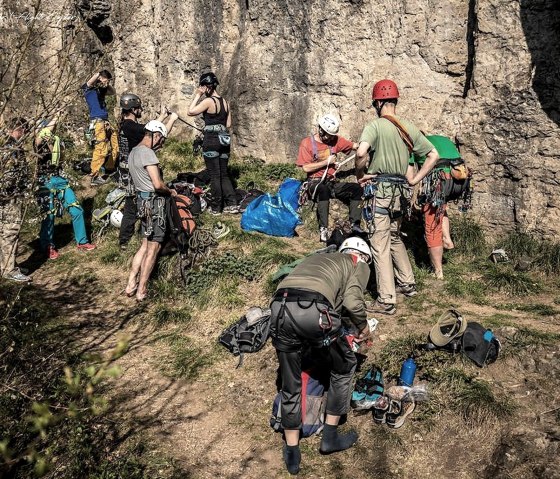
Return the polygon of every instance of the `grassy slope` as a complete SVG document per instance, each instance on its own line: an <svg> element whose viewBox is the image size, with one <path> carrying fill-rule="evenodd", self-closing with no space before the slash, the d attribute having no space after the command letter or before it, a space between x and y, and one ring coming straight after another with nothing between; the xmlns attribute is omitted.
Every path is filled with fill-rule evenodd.
<svg viewBox="0 0 560 479"><path fill-rule="evenodd" d="M35 437L17 418L27 416L33 398L64 408L71 399L60 383L64 363L79 371L113 349L121 337L128 339L128 353L116 361L123 371L119 379L109 379L95 389L108 400L108 410L55 424L33 445L40 452L50 443L51 477L284 477L280 454L280 438L267 427L276 371L275 355L270 343L262 353L248 357L243 369L233 369L237 361L215 343L218 333L252 305L265 306L274 287L268 278L279 266L319 247L313 214L307 211L297 239L273 238L240 230L237 217L223 219L232 230L201 268L192 273L186 289L177 277L177 258L162 258L156 278L151 282L152 302L140 306L120 294L136 242L123 253L117 247L115 230L98 240L99 249L89 254L77 253L69 242L58 261L44 264L35 272L34 286L23 289L11 319L12 337L19 337L19 347L1 357L3 381L13 389L0 388L0 415L16 418L1 433L11 435L12 456ZM558 430L557 404L560 297L558 289L558 247L514 234L495 246L505 246L513 263L493 266L486 258L491 250L478 226L468 219L453 222L457 251L448 255L443 283L431 278L425 266L421 233L409 227L408 241L413 245L420 294L399 304L398 317L382 318L366 363L381 364L389 382L396 377L401 363L415 342L423 340L437 317L450 306L460 309L467 318L495 328L503 340L504 352L496 364L481 370L462 359L436 352L420 356L418 379L428 384L430 400L420 406L401 431L373 425L370 415L350 417L346 427L356 427L362 436L356 449L324 458L317 453L318 437L303 441L303 477L450 477L544 477L554 468L553 439ZM254 180L262 189L274 189L280 179L294 172L290 165L263 165L251 158L231 165L241 187ZM168 180L174 171L196 171L201 163L192 157L190 145L170 142L162 154ZM536 265L527 272L516 271L513 266L527 255ZM110 187L103 187L94 200L85 200L86 209L99 206ZM18 290L2 283L3 301L10 302ZM35 222L26 227L24 237L30 243L39 226ZM57 229L68 242L69 227L67 217ZM203 214L203 226L210 228L218 219ZM27 477L29 468L22 460L19 477ZM86 188L79 193L88 198L93 192ZM32 245L24 245L24 254L30 255Z"/></svg>

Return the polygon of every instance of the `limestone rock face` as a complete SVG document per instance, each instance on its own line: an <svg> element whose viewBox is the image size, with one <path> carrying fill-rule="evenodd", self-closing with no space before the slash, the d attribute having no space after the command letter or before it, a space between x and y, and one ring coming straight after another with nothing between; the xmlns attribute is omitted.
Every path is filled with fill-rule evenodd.
<svg viewBox="0 0 560 479"><path fill-rule="evenodd" d="M396 80L401 91L398 114L411 120L428 133L444 134L456 139L467 162L475 170L474 212L494 231L522 227L552 238L560 232L559 110L560 90L560 3L556 0L338 0L191 0L187 3L168 0L140 1L74 0L73 7L90 29L90 37L83 42L105 53L105 63L114 69L117 92L135 91L152 107L163 100L185 117L200 72L213 69L221 80L220 91L230 101L233 114L234 152L239 155L253 155L269 161L294 161L300 140L311 132L318 115L331 112L342 117L342 135L358 140L364 124L376 114L369 106L372 83L386 77ZM181 133L192 134L185 126Z"/></svg>

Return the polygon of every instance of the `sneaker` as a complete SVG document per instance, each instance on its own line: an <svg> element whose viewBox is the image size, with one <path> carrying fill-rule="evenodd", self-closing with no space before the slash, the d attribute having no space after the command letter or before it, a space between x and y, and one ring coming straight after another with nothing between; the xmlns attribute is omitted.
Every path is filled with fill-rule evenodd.
<svg viewBox="0 0 560 479"><path fill-rule="evenodd" d="M99 176L95 176L97 177L92 178L90 184L90 186L98 186L103 185L108 181Z"/></svg>
<svg viewBox="0 0 560 479"><path fill-rule="evenodd" d="M409 284L405 285L397 285L396 290L396 292L402 294L407 297L411 297L416 295L419 293L418 292L415 285L413 284Z"/></svg>
<svg viewBox="0 0 560 479"><path fill-rule="evenodd" d="M328 228L324 227L320 227L320 242L326 243L328 239Z"/></svg>
<svg viewBox="0 0 560 479"><path fill-rule="evenodd" d="M210 207L207 207L206 211L210 214L214 216L218 216L222 214L221 212Z"/></svg>
<svg viewBox="0 0 560 479"><path fill-rule="evenodd" d="M124 251L128 249L127 248L128 243L124 242L126 243L119 243L119 246L120 250Z"/></svg>
<svg viewBox="0 0 560 479"><path fill-rule="evenodd" d="M58 252L53 245L49 245L47 248L46 253L47 258L50 260L55 260L59 257L59 253Z"/></svg>
<svg viewBox="0 0 560 479"><path fill-rule="evenodd" d="M374 404L372 413L373 419L376 424L382 424L386 423L386 417L388 410L389 412L390 400L385 396L381 396Z"/></svg>
<svg viewBox="0 0 560 479"><path fill-rule="evenodd" d="M32 278L22 273L19 268L16 268L6 275L5 276L6 279L18 282L31 282Z"/></svg>
<svg viewBox="0 0 560 479"><path fill-rule="evenodd" d="M85 244L81 244L77 245L77 249L83 251L90 251L95 249L96 247L96 245L89 243L83 243Z"/></svg>
<svg viewBox="0 0 560 479"><path fill-rule="evenodd" d="M386 419L386 423L388 427L395 428L399 428L403 426L406 418L415 410L416 402L412 399L408 399L400 403L399 412L394 414L387 414Z"/></svg>
<svg viewBox="0 0 560 479"><path fill-rule="evenodd" d="M238 206L232 205L233 206L228 206L224 207L223 212L223 213L228 214L239 214L239 208Z"/></svg>
<svg viewBox="0 0 560 479"><path fill-rule="evenodd" d="M366 308L365 308L367 312L383 314L390 315L394 315L396 312L396 306L393 304L385 303L377 300L374 302L370 302L366 303Z"/></svg>
<svg viewBox="0 0 560 479"><path fill-rule="evenodd" d="M213 234L216 239L219 239L224 237L231 232L230 228L226 225L220 222L218 222L212 231Z"/></svg>

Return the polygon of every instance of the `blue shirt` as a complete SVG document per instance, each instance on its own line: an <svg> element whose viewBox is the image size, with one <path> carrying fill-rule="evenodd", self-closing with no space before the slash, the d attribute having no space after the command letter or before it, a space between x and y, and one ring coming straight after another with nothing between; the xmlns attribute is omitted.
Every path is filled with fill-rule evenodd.
<svg viewBox="0 0 560 479"><path fill-rule="evenodd" d="M107 90L104 88L88 87L86 82L82 87L84 97L88 106L90 114L90 119L98 118L106 120L108 119L108 113L106 107L105 98Z"/></svg>

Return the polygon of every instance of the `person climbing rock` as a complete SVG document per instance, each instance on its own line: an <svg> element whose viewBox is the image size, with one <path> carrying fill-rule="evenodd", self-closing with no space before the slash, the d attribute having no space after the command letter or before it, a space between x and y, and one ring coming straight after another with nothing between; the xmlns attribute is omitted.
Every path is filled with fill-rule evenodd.
<svg viewBox="0 0 560 479"><path fill-rule="evenodd" d="M393 81L385 79L375 83L372 92L372 104L379 118L373 120L364 127L357 152L356 168L358 181L363 185L375 183L374 206L371 219L373 231L370 239L375 270L378 295L376 301L367 307L370 312L392 315L396 313L396 280L399 292L411 297L416 294L415 278L405 246L400 235L400 229L402 218L402 204L407 192L403 184L415 185L422 180L436 163L439 157L436 150L415 125L409 121L396 117L396 106L400 95L397 86ZM408 162L412 152L417 155L427 157L422 167L416 174ZM370 159L367 174L364 172Z"/></svg>
<svg viewBox="0 0 560 479"><path fill-rule="evenodd" d="M217 93L216 89L219 84L217 77L212 71L201 75L198 88L189 108L188 115L193 116L202 114L205 123L203 145L203 156L207 170L210 175L210 188L211 196L208 211L212 214L228 213L233 214L238 213L237 198L227 170L231 147L231 137L229 133L232 121L230 108L228 102Z"/></svg>
<svg viewBox="0 0 560 479"><path fill-rule="evenodd" d="M425 239L428 247L428 251L434 274L437 279L443 279L443 249L453 249L454 245L450 233L450 224L447 212L446 199L441 184L443 180L451 180L451 161L456 160L461 160L461 156L456 146L449 138L439 135L430 135L426 137L435 147L439 155L440 159L432 170L422 181L422 188L419 198L419 203L422 209L424 220ZM411 160L412 165L416 164L421 168L425 161L425 157L419 157L412 155Z"/></svg>
<svg viewBox="0 0 560 479"><path fill-rule="evenodd" d="M143 237L141 245L134 257L125 292L127 296L131 297L135 295L137 301L143 301L147 295L147 283L167 233L167 222L166 205L167 197L177 195L176 191L167 187L163 181L163 177L155 151L161 148L168 135L168 131L165 125L159 121L153 120L145 124L143 140L130 151L128 159L129 172L137 193L137 204L141 221L141 233Z"/></svg>
<svg viewBox="0 0 560 479"><path fill-rule="evenodd" d="M29 167L23 145L26 134L30 132L29 124L26 119L18 117L10 120L8 124L8 137L0 151L0 276L13 281L22 282L29 282L32 278L23 273L16 265L19 236L23 219L24 194L29 191L31 183Z"/></svg>
<svg viewBox="0 0 560 479"><path fill-rule="evenodd" d="M118 157L118 141L114 130L109 122L109 116L106 105L105 99L107 95L115 95L115 90L110 84L112 77L111 73L107 70L103 70L94 74L82 87L83 94L89 110L90 124L88 130L93 132L93 152L91 164L91 185L95 186L103 184L107 181L103 178L102 171L103 166L109 171L115 168Z"/></svg>
<svg viewBox="0 0 560 479"><path fill-rule="evenodd" d="M62 158L63 146L60 138L54 132L60 116L56 113L52 120L40 129L35 139L34 144L38 159L37 174L38 191L37 198L45 216L41 224L40 235L40 248L47 258L53 260L60 257L53 240L55 220L56 216L62 216L64 210L68 211L72 219L72 223L77 249L83 251L90 251L95 249L95 245L90 243L87 237L83 209L63 172Z"/></svg>
<svg viewBox="0 0 560 479"><path fill-rule="evenodd" d="M340 123L334 115L328 114L321 117L318 122L317 133L303 139L300 144L296 165L302 168L307 175L307 186L310 199L317 202L317 216L319 224L320 242L326 242L328 238L328 227L330 198L338 199L349 206L349 218L355 230L362 232L360 228L361 211L360 206L363 191L361 186L356 183L339 181L335 176L338 165L336 154L341 152L347 154L358 148L358 144L348 140L338 134Z"/></svg>
<svg viewBox="0 0 560 479"><path fill-rule="evenodd" d="M123 214L119 234L119 245L124 249L134 234L136 223L138 219L137 214L136 194L133 182L130 178L128 164L129 152L141 142L145 134L145 124L139 122L143 109L140 97L132 93L125 93L120 97L121 117L118 134L119 152L118 172L119 176L119 187L125 189L127 193L124 204ZM177 114L168 116L163 105L157 121L163 122L167 118L165 125L169 132L177 118Z"/></svg>
<svg viewBox="0 0 560 479"><path fill-rule="evenodd" d="M330 370L330 387L327 398L325 423L320 448L321 454L328 454L349 448L358 440L356 432L338 433L339 418L349 411L353 372L356 366L356 359L346 339L342 337L341 310L344 308L349 319L360 333L357 341L366 340L370 334L366 316L364 296L370 274L371 250L362 238L350 237L344 241L337 253L311 255L303 260L279 285L271 303L271 339L277 353L281 378L281 419L285 437L284 458L288 471L292 474L298 474L300 467L301 455L299 447L300 430L302 421L301 388L301 361L303 349L310 349L311 355L318 363Z"/></svg>

